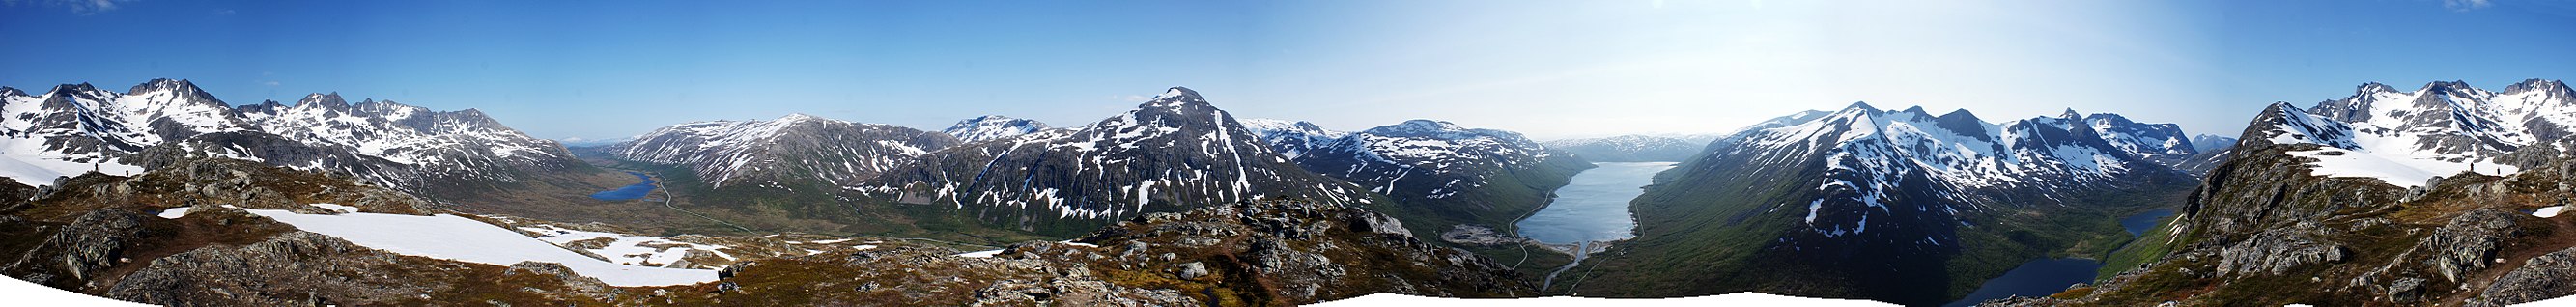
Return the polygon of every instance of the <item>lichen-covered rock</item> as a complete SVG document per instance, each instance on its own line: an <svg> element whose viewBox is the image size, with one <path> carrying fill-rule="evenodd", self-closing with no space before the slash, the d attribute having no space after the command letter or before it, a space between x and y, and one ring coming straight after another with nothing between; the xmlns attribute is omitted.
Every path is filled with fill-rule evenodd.
<svg viewBox="0 0 2576 307"><path fill-rule="evenodd" d="M2576 248L2569 248L2534 257L2526 261L2523 266L2507 273L2493 281L2490 286L2468 301L2466 306L2502 306L2576 295Z"/></svg>
<svg viewBox="0 0 2576 307"><path fill-rule="evenodd" d="M8 264L5 270L30 282L60 287L80 285L77 281L98 277L99 272L108 267L128 261L126 253L130 244L143 234L142 215L125 209L106 208L87 211L67 225L57 228L38 245Z"/></svg>
<svg viewBox="0 0 2576 307"><path fill-rule="evenodd" d="M2488 267L2491 259L2499 244L2509 236L2518 216L2501 210L2489 208L2469 211L2456 217L2421 240L2409 254L2420 253L2427 258L2422 264L2440 275L2447 281L2459 281L2461 276L2467 272Z"/></svg>
<svg viewBox="0 0 2576 307"><path fill-rule="evenodd" d="M2282 274L2297 266L2343 261L2346 252L2343 247L2331 242L2322 242L2309 237L2305 229L2285 228L2264 232L2220 251L2218 269L2220 275L2255 273L2268 274Z"/></svg>

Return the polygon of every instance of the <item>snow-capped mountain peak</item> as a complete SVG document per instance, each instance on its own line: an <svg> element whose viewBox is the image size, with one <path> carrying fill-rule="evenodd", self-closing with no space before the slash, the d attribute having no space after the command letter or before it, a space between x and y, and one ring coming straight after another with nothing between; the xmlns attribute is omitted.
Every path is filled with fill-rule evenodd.
<svg viewBox="0 0 2576 307"><path fill-rule="evenodd" d="M1784 190L1729 197L1774 197L1758 212L1778 212L1803 231L1784 237L1784 249L1815 249L1867 241L1932 250L1952 248L1960 243L1953 230L1975 218L1965 213L2043 206L2080 206L2089 193L2181 179L2188 175L2144 157L2170 150L2189 152L2188 140L2149 136L2181 133L2171 125L2136 124L2116 115L2098 114L2091 116L2069 110L2060 114L1990 123L1963 109L1935 116L1917 106L1889 112L1862 103L1819 115L1804 113L1739 133L1711 145L1707 152L1676 167L1674 181L1702 184L1788 184Z"/></svg>
<svg viewBox="0 0 2576 307"><path fill-rule="evenodd" d="M803 113L790 113L773 120L773 121L783 123L797 123L813 121L838 121L830 119Z"/></svg>
<svg viewBox="0 0 2576 307"><path fill-rule="evenodd" d="M989 140L1006 138L1033 133L1049 129L1049 126L1036 120L1015 118L997 115L985 115L960 121L941 132L958 139L963 143L974 143Z"/></svg>
<svg viewBox="0 0 2576 307"><path fill-rule="evenodd" d="M350 107L349 103L340 95L336 92L328 93L312 93L299 100L294 106L296 108L317 108L333 110L344 110Z"/></svg>
<svg viewBox="0 0 2576 307"><path fill-rule="evenodd" d="M1168 107L1177 107L1183 105L1206 105L1207 101L1195 91L1184 87L1176 87L1170 88L1165 92L1151 99L1145 106Z"/></svg>

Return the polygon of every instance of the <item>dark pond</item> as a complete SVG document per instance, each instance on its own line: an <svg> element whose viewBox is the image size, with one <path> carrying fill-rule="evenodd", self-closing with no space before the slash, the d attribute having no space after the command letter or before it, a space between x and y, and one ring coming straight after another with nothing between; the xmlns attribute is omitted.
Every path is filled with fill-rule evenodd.
<svg viewBox="0 0 2576 307"><path fill-rule="evenodd" d="M2091 282L2104 264L2096 260L2076 258L2038 259L2027 262L2009 271L2005 275L1989 280L1963 299L1949 303L1944 306L1971 306L1984 301L2015 296L2043 296L2061 292L2073 284ZM2134 236L2141 234L2174 213L2172 209L2157 209L2123 218L2119 221L2122 227Z"/></svg>
<svg viewBox="0 0 2576 307"><path fill-rule="evenodd" d="M1961 300L1950 303L1944 306L1970 306L1983 301L2010 297L2015 295L2026 296L2042 296L2060 292L2073 284L2090 282L2096 276L2096 272L2103 264L2092 259L2067 258L2063 259L2041 259L2028 262L2009 271L2003 276L1990 280Z"/></svg>

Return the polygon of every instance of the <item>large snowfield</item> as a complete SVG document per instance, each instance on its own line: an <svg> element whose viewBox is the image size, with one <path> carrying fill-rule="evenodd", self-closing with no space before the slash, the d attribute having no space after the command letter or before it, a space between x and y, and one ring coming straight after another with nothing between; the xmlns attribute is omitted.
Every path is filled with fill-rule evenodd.
<svg viewBox="0 0 2576 307"><path fill-rule="evenodd" d="M86 173L95 169L104 173L121 175L142 173L144 169L140 167L113 163L103 163L95 165L88 163L65 161L60 157L44 153L40 148L41 141L28 139L0 139L0 177L6 177L31 186L45 186L53 184L56 176L75 176Z"/></svg>
<svg viewBox="0 0 2576 307"><path fill-rule="evenodd" d="M2431 177L2456 175L2463 171L2473 171L2484 174L2503 176L2518 173L2519 169L2515 167L2490 163L2447 162L2430 158L2386 155L2337 149L2321 149L2287 152L2291 155L2320 160L2310 164L2312 175L2335 177L2351 177L2374 178L2402 187L2421 187L2426 185Z"/></svg>
<svg viewBox="0 0 2576 307"><path fill-rule="evenodd" d="M400 254L506 266L526 261L559 263L583 276L596 278L612 286L659 286L693 284L718 280L716 271L620 265L589 257L507 229L463 217L445 214L426 216L367 213L348 213L329 215L302 214L284 210L243 209L252 213L292 225L302 230L341 238L359 245Z"/></svg>

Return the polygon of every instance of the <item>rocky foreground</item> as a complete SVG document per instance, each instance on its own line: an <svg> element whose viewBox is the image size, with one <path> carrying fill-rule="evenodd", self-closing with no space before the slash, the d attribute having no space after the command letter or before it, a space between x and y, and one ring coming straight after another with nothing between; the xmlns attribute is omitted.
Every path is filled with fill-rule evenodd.
<svg viewBox="0 0 2576 307"><path fill-rule="evenodd" d="M1228 204L1175 213L1151 214L1115 224L1069 242L1024 242L986 256L959 256L956 249L879 238L843 238L868 245L807 245L819 236L675 237L726 244L729 259L676 266L721 268L716 282L660 287L615 287L552 263L526 262L505 266L397 254L298 229L242 209L290 210L308 214L335 214L308 204L339 204L381 214L457 214L503 227L542 224L528 219L465 214L404 194L350 179L226 159L184 161L132 178L91 173L38 188L0 178L0 273L34 283L107 298L163 305L426 305L469 304L546 305L1293 305L1386 292L1433 296L1509 297L1535 294L1512 271L1472 253L1429 245L1410 236L1394 218L1353 207L1282 201ZM182 206L192 211L175 219L154 213Z"/></svg>

